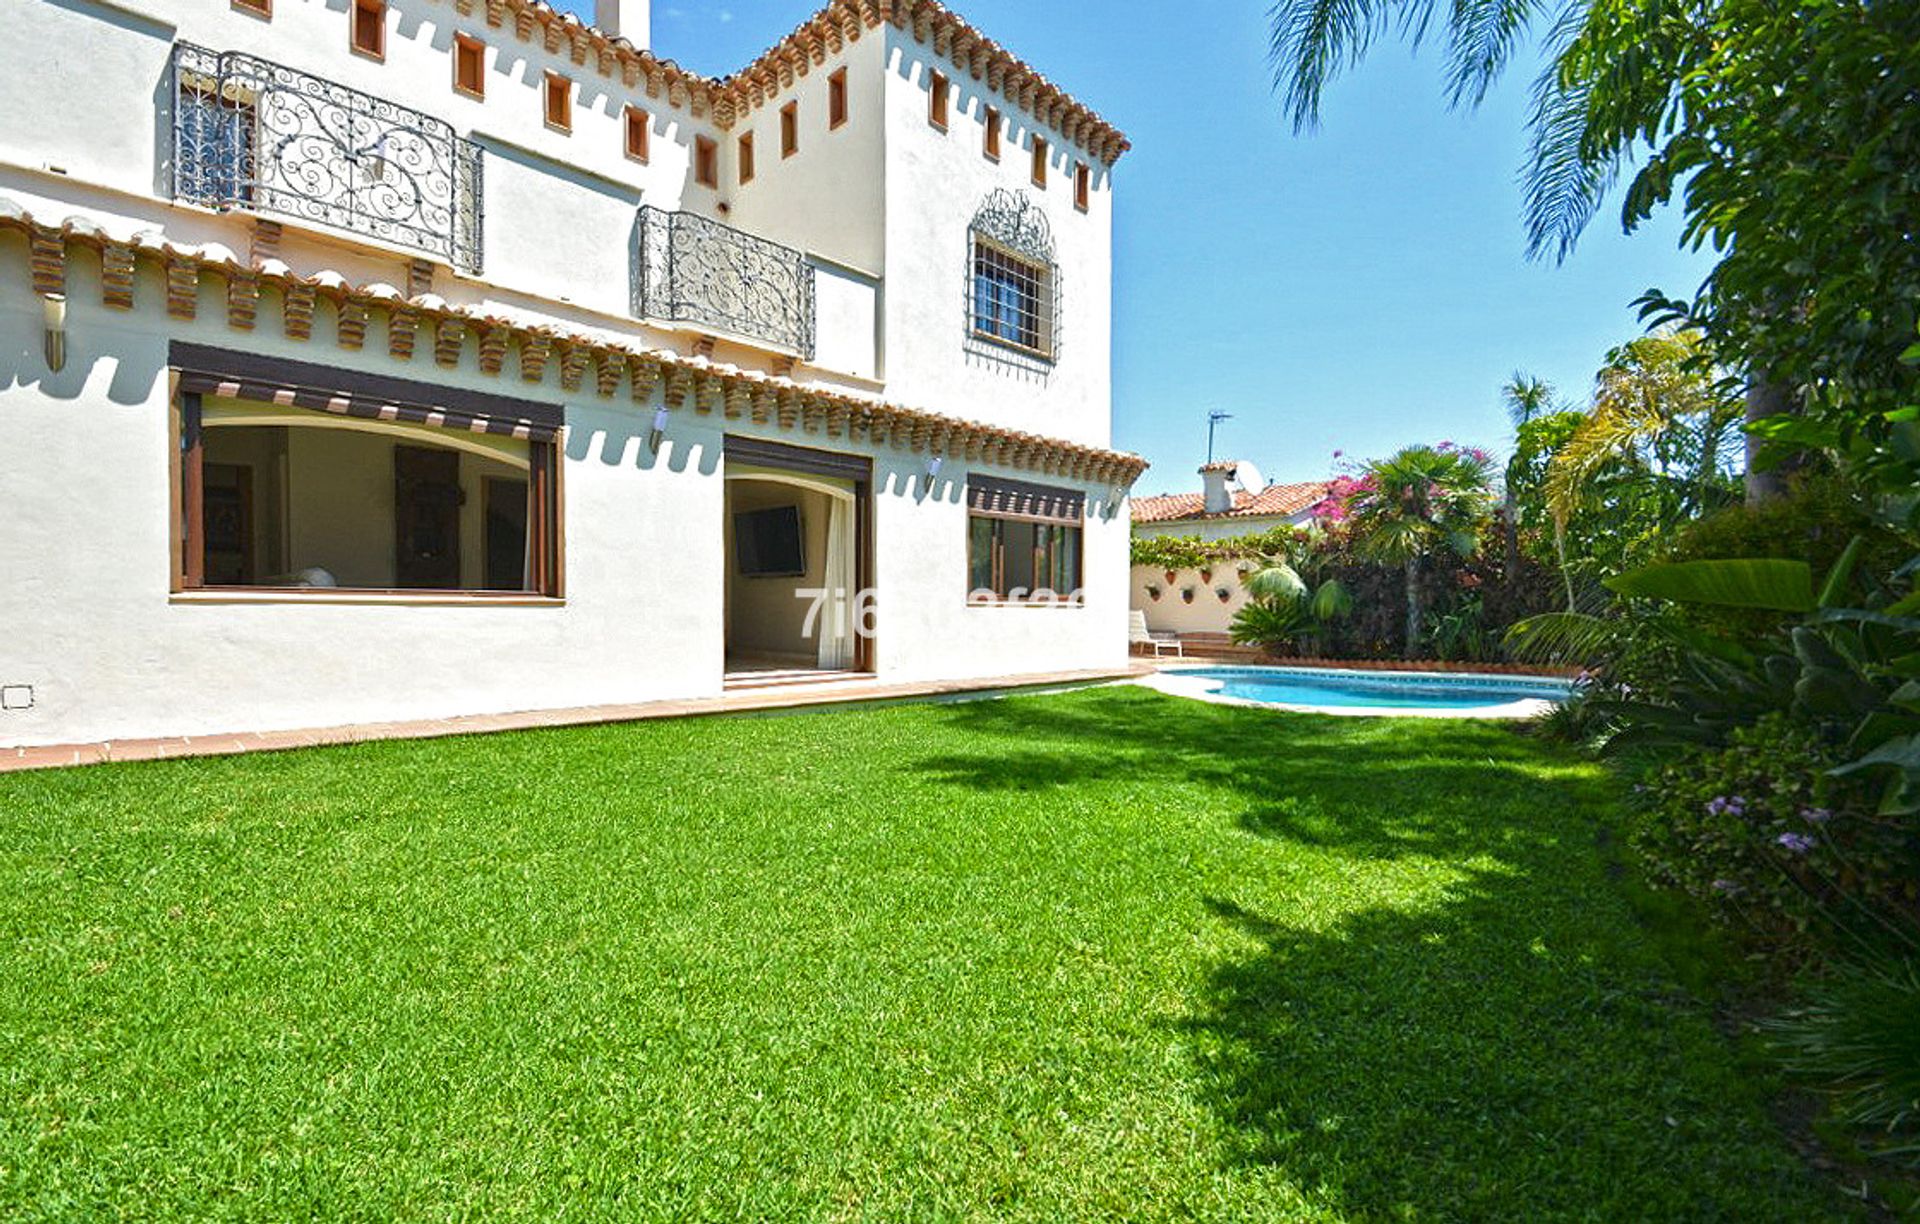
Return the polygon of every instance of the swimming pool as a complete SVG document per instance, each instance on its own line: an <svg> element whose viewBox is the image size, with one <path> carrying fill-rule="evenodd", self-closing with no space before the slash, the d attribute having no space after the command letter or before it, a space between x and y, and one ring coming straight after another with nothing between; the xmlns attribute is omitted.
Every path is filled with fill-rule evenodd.
<svg viewBox="0 0 1920 1224"><path fill-rule="evenodd" d="M1226 704L1251 705L1335 714L1443 717L1519 718L1535 716L1570 695L1571 680L1479 674L1341 670L1316 668L1199 666L1169 668L1141 682L1173 695Z"/></svg>

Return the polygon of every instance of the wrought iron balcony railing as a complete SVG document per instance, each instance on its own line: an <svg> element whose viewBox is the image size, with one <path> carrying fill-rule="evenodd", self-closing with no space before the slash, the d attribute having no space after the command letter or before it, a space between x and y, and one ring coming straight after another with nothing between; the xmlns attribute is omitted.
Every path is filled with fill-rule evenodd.
<svg viewBox="0 0 1920 1224"><path fill-rule="evenodd" d="M637 316L667 322L684 322L711 327L811 358L815 347L815 272L801 253L696 214L663 211L649 206L640 209L639 237L633 272L633 310Z"/></svg>
<svg viewBox="0 0 1920 1224"><path fill-rule="evenodd" d="M180 43L173 55L173 195L209 207L276 213L364 235L440 257L466 272L480 270L482 246L482 151L471 142L457 137L449 124L385 100L252 56Z"/></svg>

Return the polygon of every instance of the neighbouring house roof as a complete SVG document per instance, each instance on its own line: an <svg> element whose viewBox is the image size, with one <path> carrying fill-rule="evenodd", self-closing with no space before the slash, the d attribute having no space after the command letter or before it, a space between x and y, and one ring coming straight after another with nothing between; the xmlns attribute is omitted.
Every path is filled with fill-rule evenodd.
<svg viewBox="0 0 1920 1224"><path fill-rule="evenodd" d="M248 259L219 244L181 245L151 230L117 237L93 221L75 218L57 225L41 221L5 195L0 195L0 229L25 233L32 291L41 295L69 293L69 247L89 251L78 266L98 266L102 305L117 310L153 307L161 296L168 316L191 321L200 308L202 275L219 278L228 326L251 332L275 305L285 336L303 341L313 337L324 306L333 317L337 345L351 352L378 343L382 332L391 358L411 362L418 346L441 368L457 368L471 345L481 374L502 378L508 354L517 354L520 380L537 385L553 365L566 392L593 391L608 400L626 385L635 404L647 403L658 386L668 407L850 439L1062 477L1129 486L1148 465L1139 456L908 408L866 396L748 370L709 358L638 346L610 334L581 334L513 314L483 314L426 292L411 292L383 283L352 284L335 271L303 275L258 246ZM160 294L142 285L136 271L143 260L159 274Z"/></svg>
<svg viewBox="0 0 1920 1224"><path fill-rule="evenodd" d="M551 54L566 48L575 64L593 63L602 74L619 77L630 88L645 85L647 96L687 108L696 119L709 115L723 131L825 63L827 56L886 21L904 30L1041 122L1060 132L1106 164L1112 164L1132 146L1124 134L936 0L833 0L742 70L718 80L694 73L561 11L542 0L452 0L463 14L483 7L490 27L512 26L522 41L540 41Z"/></svg>
<svg viewBox="0 0 1920 1224"><path fill-rule="evenodd" d="M1132 504L1132 521L1137 524L1261 517L1290 517L1311 509L1328 495L1329 483L1324 481L1271 485L1257 492L1234 491L1232 510L1213 514L1206 513L1203 493L1197 492L1136 498Z"/></svg>

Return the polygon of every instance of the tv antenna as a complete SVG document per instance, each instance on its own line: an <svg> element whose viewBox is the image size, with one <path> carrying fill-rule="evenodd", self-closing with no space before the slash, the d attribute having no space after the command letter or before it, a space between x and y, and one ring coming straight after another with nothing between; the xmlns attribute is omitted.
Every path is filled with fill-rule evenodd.
<svg viewBox="0 0 1920 1224"><path fill-rule="evenodd" d="M1228 420L1233 419L1231 414L1221 410L1212 410L1208 416L1208 442L1207 461L1210 466L1214 462L1215 444L1215 431L1219 423Z"/></svg>

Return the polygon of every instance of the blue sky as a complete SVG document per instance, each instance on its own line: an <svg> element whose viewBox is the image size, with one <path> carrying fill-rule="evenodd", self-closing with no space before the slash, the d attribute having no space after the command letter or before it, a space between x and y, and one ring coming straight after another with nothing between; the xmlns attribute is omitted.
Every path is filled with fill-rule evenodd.
<svg viewBox="0 0 1920 1224"><path fill-rule="evenodd" d="M1710 268L1708 258L1677 249L1678 221L1668 214L1630 238L1619 233L1616 208L1603 213L1566 265L1526 263L1517 184L1532 63L1522 63L1477 112L1445 109L1438 48L1412 53L1390 40L1329 92L1319 131L1295 137L1272 90L1265 54L1266 0L1211 0L1183 5L1117 0L1061 5L1019 0L952 0L963 16L1127 132L1135 144L1116 174L1115 443L1152 461L1139 493L1196 489L1210 408L1235 414L1220 430L1219 456L1252 459L1271 480L1322 477L1338 448L1354 458L1384 454L1407 442L1453 440L1503 448L1508 431L1497 391L1516 368L1539 374L1582 400L1605 349L1639 332L1631 301L1649 286L1690 294ZM815 0L654 0L655 51L715 76L741 67L815 9Z"/></svg>

